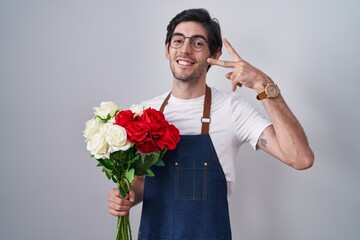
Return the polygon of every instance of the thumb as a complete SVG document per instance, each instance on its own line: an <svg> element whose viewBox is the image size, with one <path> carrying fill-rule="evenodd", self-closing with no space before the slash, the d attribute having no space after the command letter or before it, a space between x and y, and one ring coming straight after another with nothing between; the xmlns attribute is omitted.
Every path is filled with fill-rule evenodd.
<svg viewBox="0 0 360 240"><path fill-rule="evenodd" d="M135 192L131 190L129 193L129 200L130 202L134 202L135 200Z"/></svg>
<svg viewBox="0 0 360 240"><path fill-rule="evenodd" d="M230 72L225 75L226 78L231 80L231 76L233 73L234 72Z"/></svg>

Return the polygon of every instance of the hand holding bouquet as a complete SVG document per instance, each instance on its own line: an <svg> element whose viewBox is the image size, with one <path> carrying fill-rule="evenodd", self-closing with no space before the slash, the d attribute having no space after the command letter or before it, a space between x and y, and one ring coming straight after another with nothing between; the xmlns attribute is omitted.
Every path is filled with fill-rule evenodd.
<svg viewBox="0 0 360 240"><path fill-rule="evenodd" d="M94 107L95 117L87 121L83 134L86 139L87 149L91 152L91 156L97 159L99 166L109 179L113 180L118 186L122 197L129 193L134 176L155 176L150 168L154 165L159 166L165 166L162 158L168 149L171 150L175 149L180 137L179 130L173 125L168 123L163 113L151 108L146 109L140 105L133 105L128 109L124 110L119 107L113 102L102 102L99 107ZM122 239L126 240L132 239L129 218L129 216L118 217L116 236L115 240Z"/></svg>

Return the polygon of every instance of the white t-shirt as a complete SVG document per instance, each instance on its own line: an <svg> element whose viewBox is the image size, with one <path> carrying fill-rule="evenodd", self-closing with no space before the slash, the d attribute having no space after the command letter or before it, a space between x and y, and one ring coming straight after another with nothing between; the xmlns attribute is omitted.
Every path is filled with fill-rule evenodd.
<svg viewBox="0 0 360 240"><path fill-rule="evenodd" d="M235 183L235 169L234 162L238 154L240 146L244 143L249 143L255 150L259 138L264 129L272 124L268 120L264 118L245 100L235 93L229 94L222 92L214 88L211 88L212 95L209 133L227 181L228 189L228 198L230 197ZM203 115L203 110L204 96L193 99L181 99L171 96L165 108L164 113L168 122L174 124L179 130L181 135L196 135L201 134L201 119ZM142 105L156 109L159 109L164 100L169 93L168 92L150 100L144 101Z"/></svg>

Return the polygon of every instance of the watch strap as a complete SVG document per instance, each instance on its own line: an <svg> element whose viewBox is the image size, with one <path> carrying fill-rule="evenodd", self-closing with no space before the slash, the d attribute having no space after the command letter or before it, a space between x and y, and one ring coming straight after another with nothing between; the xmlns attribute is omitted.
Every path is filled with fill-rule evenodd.
<svg viewBox="0 0 360 240"><path fill-rule="evenodd" d="M256 96L257 100L262 100L267 98L268 97L264 89L262 92L261 92Z"/></svg>

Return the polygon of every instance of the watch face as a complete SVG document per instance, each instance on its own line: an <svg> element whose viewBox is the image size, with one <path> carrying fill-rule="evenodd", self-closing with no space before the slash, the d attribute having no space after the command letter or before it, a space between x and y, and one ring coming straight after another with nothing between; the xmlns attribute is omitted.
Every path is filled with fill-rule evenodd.
<svg viewBox="0 0 360 240"><path fill-rule="evenodd" d="M272 98L277 96L278 95L278 91L275 85L268 85L268 88L267 86L266 90L268 97Z"/></svg>

